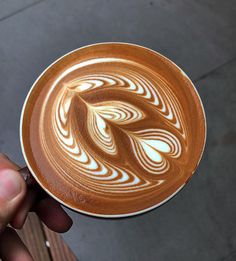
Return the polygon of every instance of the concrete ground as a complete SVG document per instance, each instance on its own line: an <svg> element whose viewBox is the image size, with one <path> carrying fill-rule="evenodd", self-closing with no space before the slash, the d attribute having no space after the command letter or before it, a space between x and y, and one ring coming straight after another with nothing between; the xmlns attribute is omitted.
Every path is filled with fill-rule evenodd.
<svg viewBox="0 0 236 261"><path fill-rule="evenodd" d="M100 220L70 212L74 220L74 225L71 231L64 234L64 238L81 261L157 261L231 261L236 260L236 166L235 162L236 130L236 4L235 0L149 0L99 0L82 1L70 0L0 0L0 151L5 152L20 164L25 165L21 153L18 133L20 112L25 97L35 79L47 65L63 54L84 45L104 41L122 41L144 45L162 53L182 67L195 83L205 106L208 126L208 138L205 152L198 171L189 184L172 200L160 208L141 216L122 220Z"/></svg>

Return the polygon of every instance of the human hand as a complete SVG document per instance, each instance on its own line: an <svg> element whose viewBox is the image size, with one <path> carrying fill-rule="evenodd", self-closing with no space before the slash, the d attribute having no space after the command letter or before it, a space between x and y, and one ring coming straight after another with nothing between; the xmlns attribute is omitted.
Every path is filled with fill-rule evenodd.
<svg viewBox="0 0 236 261"><path fill-rule="evenodd" d="M56 232L66 232L72 225L72 221L71 219L62 208L58 202L48 196L40 199L38 196L41 192L39 186L36 186L28 189L25 182L17 170L19 167L8 159L4 154L0 154L0 259L13 261L17 260L31 261L33 260L29 252L13 228L20 229L23 225L29 211L35 211L39 217L48 227ZM8 226L9 223L11 227Z"/></svg>

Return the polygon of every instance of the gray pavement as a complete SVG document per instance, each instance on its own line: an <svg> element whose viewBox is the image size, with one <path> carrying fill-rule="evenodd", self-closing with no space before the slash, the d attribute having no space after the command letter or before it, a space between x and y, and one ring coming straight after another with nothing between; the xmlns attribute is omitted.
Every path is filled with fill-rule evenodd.
<svg viewBox="0 0 236 261"><path fill-rule="evenodd" d="M205 152L198 171L189 184L172 200L160 208L141 216L120 220L106 220L96 219L71 212L74 222L72 230L62 236L81 261L144 261L173 261L231 261L236 260L236 171L235 159L236 135L236 17L236 0L223 1L219 0L156 0L151 1L141 0L93 0L87 1L65 0L0 0L0 151L5 152L20 164L24 165L18 135L20 111L25 97L33 82L43 69L61 55L86 44L104 41L124 41L144 45L162 53L180 65L194 81L203 101L206 111L208 126L208 138Z"/></svg>

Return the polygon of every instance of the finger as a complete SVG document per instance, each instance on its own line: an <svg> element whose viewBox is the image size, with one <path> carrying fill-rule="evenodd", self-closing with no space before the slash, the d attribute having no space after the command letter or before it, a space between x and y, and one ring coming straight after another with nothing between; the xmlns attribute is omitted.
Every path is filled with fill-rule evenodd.
<svg viewBox="0 0 236 261"><path fill-rule="evenodd" d="M1 232L4 228L12 218L16 212L23 199L26 194L26 186L24 181L17 171L13 169L9 166L12 164L7 162L9 161L3 156L0 156L0 230Z"/></svg>
<svg viewBox="0 0 236 261"><path fill-rule="evenodd" d="M20 206L18 210L15 214L10 223L12 227L13 227L16 229L20 229L22 228L25 221L27 217L28 213L33 205L36 199L37 193L35 190L31 189L27 191L27 194L24 200Z"/></svg>
<svg viewBox="0 0 236 261"><path fill-rule="evenodd" d="M57 203L54 199L48 198L38 202L35 206L34 209L42 220L48 227L57 232L65 232L70 229L73 223L71 219L66 213L60 205L61 204ZM17 218L13 218L12 225L17 228L22 226L27 215L26 210L31 208L30 207L34 202L35 195L34 197L33 195L32 202L30 199L28 203L23 203L24 206L22 206L24 210L19 209L20 214L16 214ZM0 154L0 166L4 166L6 168L10 168L19 169L19 167L6 156L2 154L1 156ZM56 216L56 221L55 219Z"/></svg>
<svg viewBox="0 0 236 261"><path fill-rule="evenodd" d="M35 200L36 196L36 192L33 190L29 190L28 189L27 194L23 202L21 202L20 206L19 206L17 211L10 222L13 227L17 229L20 229L23 225L27 216L28 212L32 206ZM3 169L11 169L18 170L19 168L20 167L13 162L5 155L0 153L0 168Z"/></svg>
<svg viewBox="0 0 236 261"><path fill-rule="evenodd" d="M13 218L10 223L14 228L18 229L22 228L23 225L27 217L29 211L35 211L35 207L41 200L49 197L48 194L39 187L38 184L35 184L32 188L28 188L27 195L22 203L20 207Z"/></svg>
<svg viewBox="0 0 236 261"><path fill-rule="evenodd" d="M21 260L28 261L33 261L33 259L26 247L23 243L20 238L14 230L8 227L7 227L0 237L0 257L2 260L17 261Z"/></svg>
<svg viewBox="0 0 236 261"><path fill-rule="evenodd" d="M35 206L35 210L37 214L40 218L45 224L45 225L56 232L62 233L67 231L71 228L72 224L72 220L63 209L58 202L51 198L46 198L42 200Z"/></svg>
<svg viewBox="0 0 236 261"><path fill-rule="evenodd" d="M27 210L30 209L31 206L29 205L33 203L35 197L35 193L31 192L27 192L27 195L23 202L20 205L17 210L15 215L10 222L13 227L18 229L22 227L27 216ZM0 153L0 169L12 169L17 170L20 168L4 154Z"/></svg>
<svg viewBox="0 0 236 261"><path fill-rule="evenodd" d="M34 204L42 198L48 197L48 196L39 186L31 175L27 167L20 169L19 171L22 176L27 184L27 188L28 188L27 194L24 200L13 218L10 223L14 228L18 229L22 228L23 225L27 217L29 211L33 209Z"/></svg>
<svg viewBox="0 0 236 261"><path fill-rule="evenodd" d="M12 218L11 222L10 223L14 228L19 229L22 227L27 217L27 215L29 211L32 207L37 197L39 188L37 186L37 189L29 189L26 196L19 206L19 207ZM12 161L5 155L1 153L0 154L0 168L12 169L17 170L19 169L19 166L17 165ZM26 171L28 170L23 170Z"/></svg>

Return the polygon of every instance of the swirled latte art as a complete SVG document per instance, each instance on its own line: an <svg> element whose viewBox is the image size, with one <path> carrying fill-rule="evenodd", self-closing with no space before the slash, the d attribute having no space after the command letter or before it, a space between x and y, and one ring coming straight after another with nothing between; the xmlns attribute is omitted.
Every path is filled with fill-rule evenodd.
<svg viewBox="0 0 236 261"><path fill-rule="evenodd" d="M186 182L195 170L201 156L205 141L205 122L203 109L199 98L189 79L178 67L162 56L148 49L138 46L126 44L108 44L95 45L79 49L65 56L49 67L36 82L29 95L24 110L22 122L22 133L23 149L27 162L39 183L51 194L66 205L74 209L97 216L112 217L135 214L159 205L175 194Z"/></svg>

